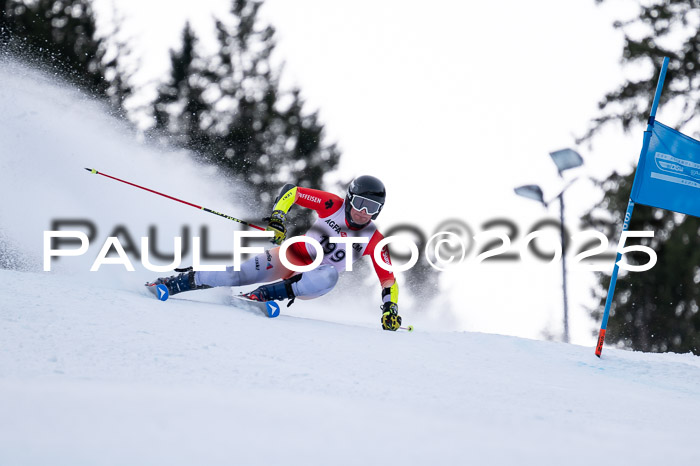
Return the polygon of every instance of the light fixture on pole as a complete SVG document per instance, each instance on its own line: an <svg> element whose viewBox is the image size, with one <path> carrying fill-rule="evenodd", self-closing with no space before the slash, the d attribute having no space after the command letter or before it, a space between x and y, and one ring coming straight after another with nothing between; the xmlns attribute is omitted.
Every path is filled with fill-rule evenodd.
<svg viewBox="0 0 700 466"><path fill-rule="evenodd" d="M558 169L560 178L562 176L562 172L569 169L578 167L583 164L583 158L575 151L573 149L568 148L549 153L551 157Z"/></svg>
<svg viewBox="0 0 700 466"><path fill-rule="evenodd" d="M515 193L521 196L537 201L541 203L547 208L547 204L544 200L542 189L537 185L526 185L515 188Z"/></svg>
<svg viewBox="0 0 700 466"><path fill-rule="evenodd" d="M545 201L542 190L538 185L526 185L515 188L514 190L517 195L539 202L546 208L555 199L559 199L560 207L560 233L562 248L565 251L565 243L564 200L563 193L578 179L574 177L563 189L559 194L549 201ZM558 170L559 176L563 178L562 173L569 169L578 167L583 164L583 159L577 152L572 149L568 148L549 153ZM563 322L564 330L563 341L569 343L568 305L567 286L566 254L562 254L562 284L564 311Z"/></svg>

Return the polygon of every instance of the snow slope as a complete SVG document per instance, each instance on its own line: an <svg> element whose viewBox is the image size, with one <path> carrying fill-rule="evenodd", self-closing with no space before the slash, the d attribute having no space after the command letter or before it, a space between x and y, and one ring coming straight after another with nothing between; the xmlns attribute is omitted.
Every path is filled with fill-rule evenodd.
<svg viewBox="0 0 700 466"><path fill-rule="evenodd" d="M307 319L300 304L293 317L286 315L271 319L226 305L228 290L202 290L162 303L152 298L145 289L119 290L107 287L86 287L70 278L49 274L0 271L0 336L0 464L165 464L553 464L697 464L700 458L695 427L700 416L700 359L690 355L632 353L606 348L602 361L595 358L592 348L483 334L417 331L410 333L384 333L374 322L359 326Z"/></svg>
<svg viewBox="0 0 700 466"><path fill-rule="evenodd" d="M87 270L109 232L123 224L137 238L155 223L164 242L187 224L193 231L210 226L212 250L227 251L234 228L220 219L83 171L91 167L226 213L248 212L244 194L232 183L222 182L213 169L195 164L186 153L169 153L140 144L93 102L50 79L11 63L0 63L0 197L0 232L26 261L25 271L0 270L0 465L149 465L444 464L698 464L700 454L694 428L700 415L700 359L691 355L638 354L606 348L600 361L591 348L483 334L445 331L439 308L403 308L402 315L418 329L413 334L380 331L375 297L365 293L350 296L341 288L314 302L297 302L275 320L229 306L231 289L211 289L180 295L162 304L140 285L155 274L138 266L135 273L111 264L92 274ZM84 257L59 259L50 272L41 272L42 235L55 218L88 218L98 227L97 240Z"/></svg>

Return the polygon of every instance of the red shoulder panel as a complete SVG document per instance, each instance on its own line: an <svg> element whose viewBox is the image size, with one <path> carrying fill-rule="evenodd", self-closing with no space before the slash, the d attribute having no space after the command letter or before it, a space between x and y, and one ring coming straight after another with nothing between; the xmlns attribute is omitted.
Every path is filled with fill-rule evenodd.
<svg viewBox="0 0 700 466"><path fill-rule="evenodd" d="M307 188L297 187L297 190L295 203L303 207L313 209L318 213L319 217L324 218L334 214L342 207L343 199L334 194L319 190Z"/></svg>
<svg viewBox="0 0 700 466"><path fill-rule="evenodd" d="M378 231L375 232L370 239L367 247L363 255L369 255L380 283L384 283L387 281L395 279L394 274L380 267L375 260L374 252L378 243L385 237ZM391 265L391 261L388 246L385 244L381 251L381 258L384 263Z"/></svg>

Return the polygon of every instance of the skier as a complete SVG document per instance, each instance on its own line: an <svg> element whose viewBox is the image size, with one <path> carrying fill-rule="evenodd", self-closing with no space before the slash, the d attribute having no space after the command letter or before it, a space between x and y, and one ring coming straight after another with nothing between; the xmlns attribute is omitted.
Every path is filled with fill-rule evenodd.
<svg viewBox="0 0 700 466"><path fill-rule="evenodd" d="M383 329L394 331L400 327L402 318L398 315L398 286L393 274L379 267L374 256L376 245L383 237L372 222L382 210L386 197L385 187L379 179L366 175L355 178L349 186L344 200L339 196L323 191L300 187L290 184L284 185L276 201L266 229L274 233L273 244L280 245L286 238L285 222L287 213L294 204L315 210L319 217L306 235L318 241L323 247L324 257L320 265L313 270L302 273L295 272L284 267L279 258L280 247L274 247L244 262L237 273L231 266L224 271L187 271L174 276L158 279L149 285L164 284L171 295L186 291L221 286L240 286L270 282L243 296L255 301L290 300L288 306L295 298L310 299L322 296L332 290L337 283L339 272L346 271L346 260L354 262L364 255L370 256L381 285L382 309L381 325ZM314 247L303 241L292 244L287 250L287 261L296 266L310 265L317 255ZM346 244L330 242L331 237L367 238L367 243L352 243L351 251L346 251ZM391 264L388 248L383 246L380 257L387 264Z"/></svg>

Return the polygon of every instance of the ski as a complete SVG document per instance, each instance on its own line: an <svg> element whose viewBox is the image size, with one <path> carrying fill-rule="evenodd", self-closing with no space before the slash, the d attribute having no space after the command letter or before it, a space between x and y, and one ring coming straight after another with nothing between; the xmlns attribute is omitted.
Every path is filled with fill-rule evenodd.
<svg viewBox="0 0 700 466"><path fill-rule="evenodd" d="M232 303L235 307L243 308L248 310L252 309L260 312L267 317L272 318L279 316L280 312L280 307L276 302L272 301L263 302L250 299L244 295L234 295ZM169 292L165 284L149 283L144 284L150 292L160 301L166 301L169 297Z"/></svg>
<svg viewBox="0 0 700 466"><path fill-rule="evenodd" d="M268 318L274 318L280 316L280 308L279 304L273 301L261 301L253 300L242 294L232 296L232 300L231 304L236 307L247 310L254 310L260 312ZM149 283L144 284L154 296L161 301L166 301L169 297L169 293L167 288L164 284ZM401 326L398 330L413 332L414 328L411 324L407 326Z"/></svg>
<svg viewBox="0 0 700 466"><path fill-rule="evenodd" d="M232 304L237 307L240 307L246 309L254 309L263 313L266 317L273 318L279 316L280 312L279 304L273 301L260 301L252 300L242 294L233 296Z"/></svg>
<svg viewBox="0 0 700 466"><path fill-rule="evenodd" d="M164 284L146 283L145 285L150 292L158 299L161 301L166 301L169 297L169 292L167 288Z"/></svg>

